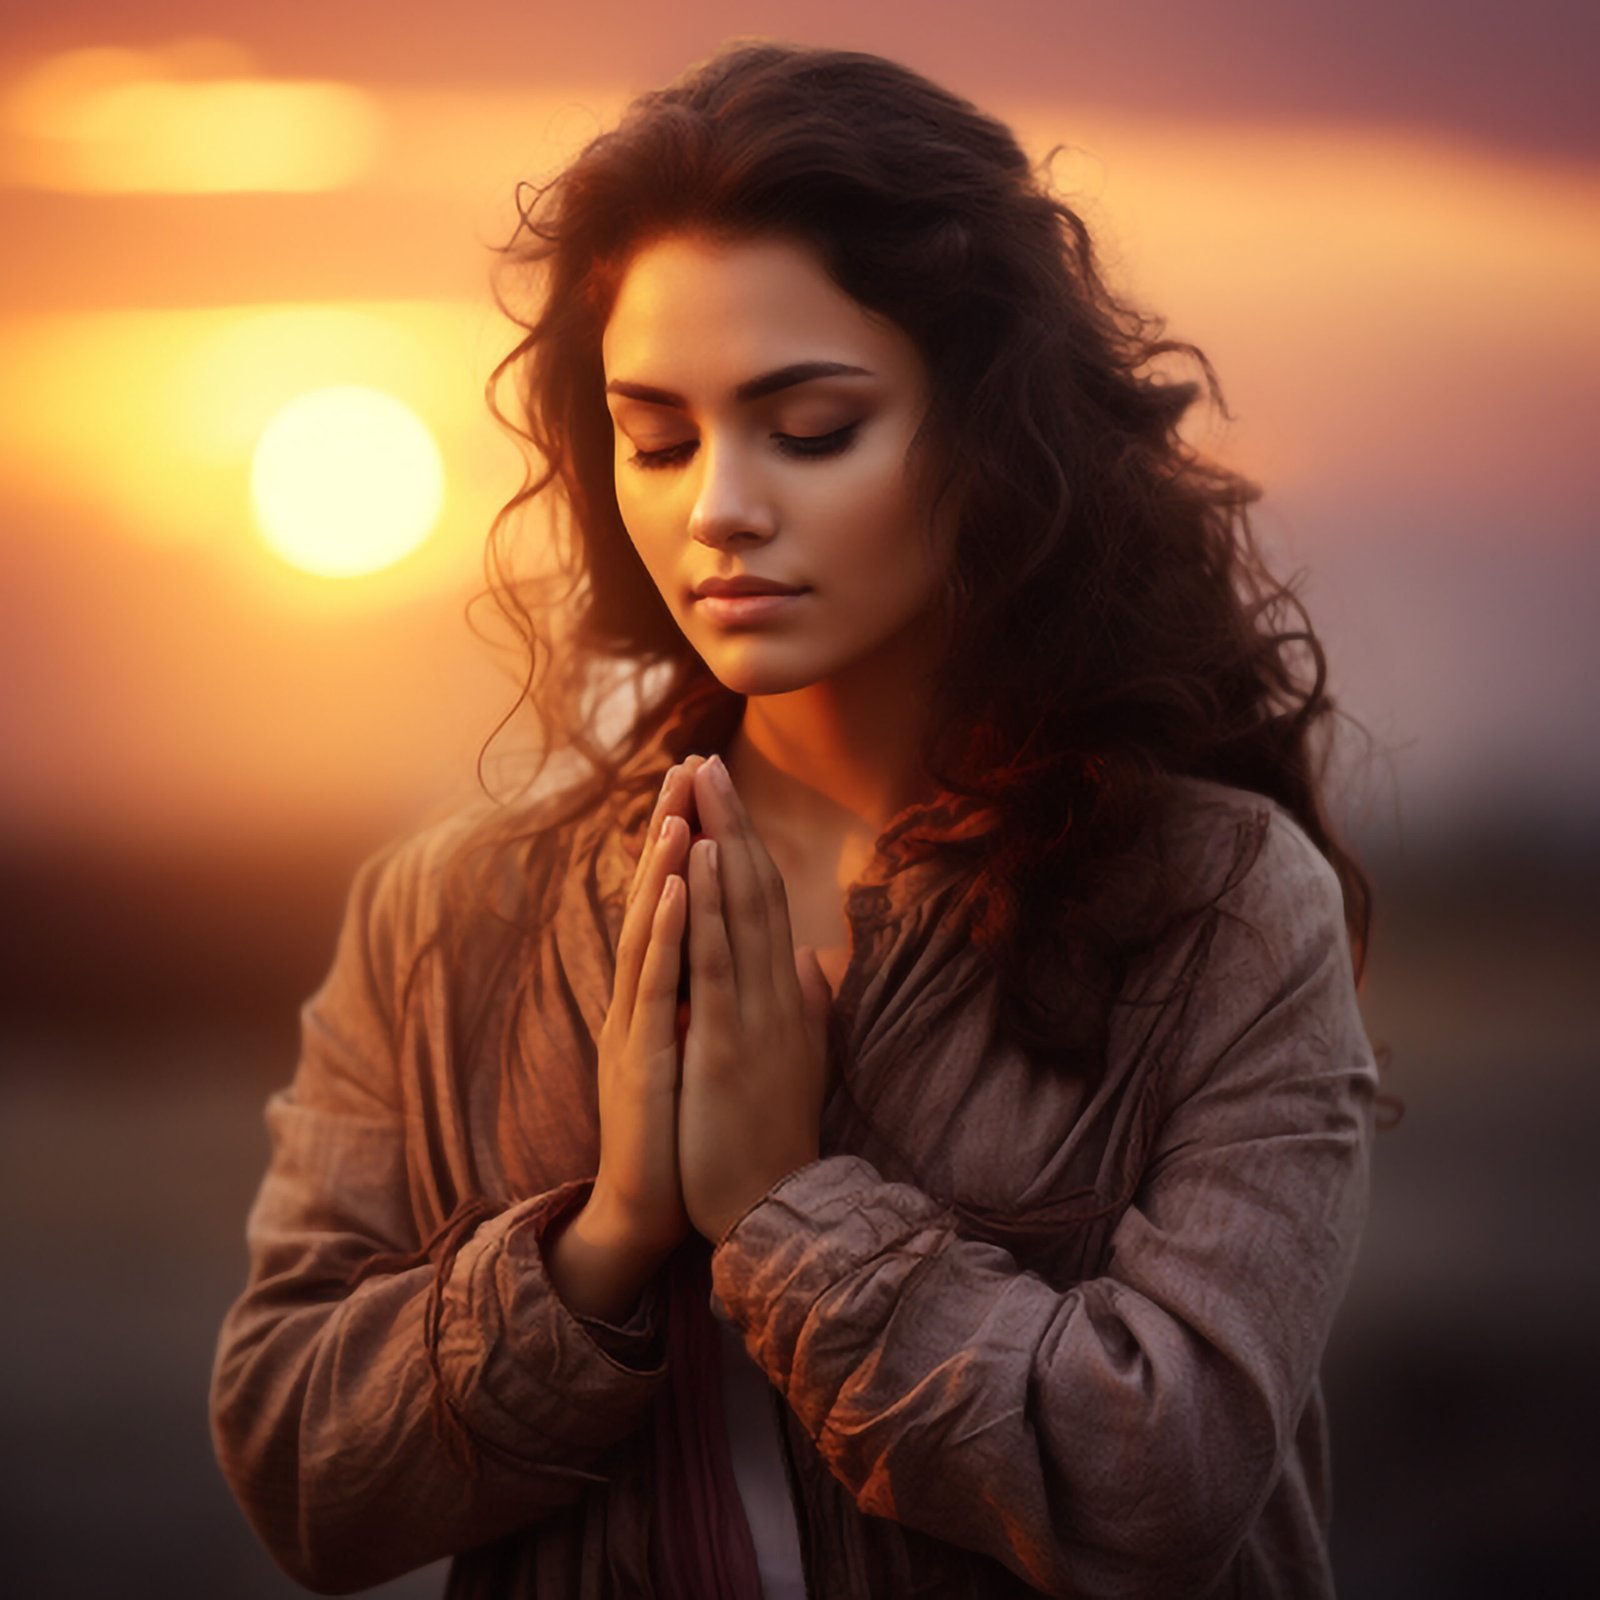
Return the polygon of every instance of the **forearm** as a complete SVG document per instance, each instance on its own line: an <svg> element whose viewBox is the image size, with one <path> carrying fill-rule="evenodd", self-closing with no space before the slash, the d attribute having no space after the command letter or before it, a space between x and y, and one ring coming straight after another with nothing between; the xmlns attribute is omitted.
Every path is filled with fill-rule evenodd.
<svg viewBox="0 0 1600 1600"><path fill-rule="evenodd" d="M1287 1328L1305 1332L1280 1349L1224 1285L1238 1275L1220 1250L1200 1255L1220 1262L1215 1288L1202 1276L1193 1309L1171 1267L1188 1243L1132 1208L1117 1235L1119 1272L1057 1289L993 1244L962 1238L942 1205L908 1185L887 1182L859 1157L822 1160L777 1188L729 1232L712 1259L714 1294L860 1509L993 1557L1042 1593L1079 1596L1204 1593L1230 1563L1280 1468L1324 1316L1297 1288L1266 1227L1238 1230L1282 1282Z"/></svg>
<svg viewBox="0 0 1600 1600"><path fill-rule="evenodd" d="M240 1503L279 1564L306 1586L336 1593L365 1587L537 1520L605 1479L597 1467L604 1452L639 1423L664 1375L662 1364L630 1366L599 1345L560 1298L545 1270L540 1232L571 1203L571 1191L521 1203L485 1223L464 1243L443 1280L436 1349L430 1350L427 1315L438 1269L430 1264L367 1280L341 1296L332 1292L329 1270L303 1254L304 1234L259 1234L260 1268L224 1328L213 1384L212 1414L219 1459ZM466 1469L464 1444L477 1470Z"/></svg>
<svg viewBox="0 0 1600 1600"><path fill-rule="evenodd" d="M1310 845L1282 824L1255 899L1218 925L1190 993L1206 1002L1180 1009L1170 1026L1183 1045L1163 1070L1164 1106L1150 1151L1090 1278L1050 1283L996 1244L962 1236L954 1209L909 1182L889 1182L865 1159L840 1152L789 1175L733 1226L712 1255L713 1290L860 1508L995 1557L1038 1590L1077 1596L1207 1593L1233 1560L1290 1459L1332 1319L1350 1276L1367 1205L1376 1066L1356 1006L1337 880ZM1169 993L1185 944L1150 974L1150 992ZM1114 1032L1110 1060L1129 1058Z"/></svg>
<svg viewBox="0 0 1600 1600"><path fill-rule="evenodd" d="M562 1300L574 1314L615 1324L625 1322L637 1308L643 1290L663 1264L664 1256L637 1243L607 1212L605 1206L591 1202L553 1223L543 1240L546 1272Z"/></svg>

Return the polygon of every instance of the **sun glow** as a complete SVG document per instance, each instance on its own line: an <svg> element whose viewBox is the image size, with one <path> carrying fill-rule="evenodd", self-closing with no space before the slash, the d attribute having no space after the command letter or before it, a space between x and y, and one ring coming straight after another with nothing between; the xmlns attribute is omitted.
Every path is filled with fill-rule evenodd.
<svg viewBox="0 0 1600 1600"><path fill-rule="evenodd" d="M31 186L83 193L313 192L343 188L358 182L377 160L386 133L373 96L347 83L265 79L254 75L243 53L221 41L197 41L161 52L105 48L70 50L36 64L0 92L0 121L11 136L0 145L0 175Z"/></svg>
<svg viewBox="0 0 1600 1600"><path fill-rule="evenodd" d="M428 427L404 403L377 389L336 385L303 394L280 409L264 429L255 448L250 475L251 500L258 526L270 547L291 566L320 577L353 577L392 566L422 544L436 523L443 503L444 473L439 450Z"/></svg>

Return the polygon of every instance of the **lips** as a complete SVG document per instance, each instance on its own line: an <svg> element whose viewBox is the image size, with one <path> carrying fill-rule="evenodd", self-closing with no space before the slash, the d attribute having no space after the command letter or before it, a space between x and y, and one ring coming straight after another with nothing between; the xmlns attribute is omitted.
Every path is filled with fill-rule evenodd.
<svg viewBox="0 0 1600 1600"><path fill-rule="evenodd" d="M749 595L774 595L795 594L805 592L802 587L751 576L740 576L726 579L713 577L702 581L693 592L697 600L711 596L735 597Z"/></svg>
<svg viewBox="0 0 1600 1600"><path fill-rule="evenodd" d="M761 592L738 594L705 594L696 601L699 615L711 622L723 627L762 626L779 618L792 615L807 591L792 590L779 592Z"/></svg>

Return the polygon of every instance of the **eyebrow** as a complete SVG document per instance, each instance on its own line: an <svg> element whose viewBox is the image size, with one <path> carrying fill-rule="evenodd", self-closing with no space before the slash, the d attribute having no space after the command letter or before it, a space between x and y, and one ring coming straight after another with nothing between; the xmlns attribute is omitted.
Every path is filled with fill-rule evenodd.
<svg viewBox="0 0 1600 1600"><path fill-rule="evenodd" d="M873 376L867 369L839 362L818 360L794 363L747 380L735 387L734 397L737 402L748 403L796 385L819 378L839 376ZM646 403L683 410L689 409L685 397L675 392L654 386L618 379L607 383L605 392Z"/></svg>

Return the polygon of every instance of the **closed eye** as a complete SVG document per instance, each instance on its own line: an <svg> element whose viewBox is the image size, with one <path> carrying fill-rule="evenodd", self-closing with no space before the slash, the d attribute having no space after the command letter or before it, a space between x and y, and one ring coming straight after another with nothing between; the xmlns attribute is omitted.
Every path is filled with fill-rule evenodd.
<svg viewBox="0 0 1600 1600"><path fill-rule="evenodd" d="M816 459L840 454L850 447L860 426L858 421L824 435L814 436L794 436L778 433L771 436L784 454L800 459ZM698 441L689 440L665 449L654 451L636 450L628 459L632 465L649 470L675 467L687 461Z"/></svg>

